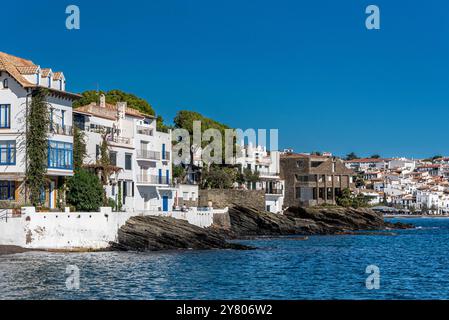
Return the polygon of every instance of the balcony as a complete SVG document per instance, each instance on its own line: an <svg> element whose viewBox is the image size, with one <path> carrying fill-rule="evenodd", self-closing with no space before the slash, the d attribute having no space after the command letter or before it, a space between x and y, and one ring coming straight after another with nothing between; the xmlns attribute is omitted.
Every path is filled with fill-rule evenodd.
<svg viewBox="0 0 449 320"><path fill-rule="evenodd" d="M50 124L49 132L55 134L61 135L72 136L73 134L73 130L72 126L66 125L63 126L63 125L52 123L54 124Z"/></svg>
<svg viewBox="0 0 449 320"><path fill-rule="evenodd" d="M265 193L267 194L274 195L283 195L283 190L281 189L267 189Z"/></svg>
<svg viewBox="0 0 449 320"><path fill-rule="evenodd" d="M131 144L131 140L132 139L123 137L117 136L108 136L107 139L108 142L113 142L113 143L129 145Z"/></svg>
<svg viewBox="0 0 449 320"><path fill-rule="evenodd" d="M145 126L137 126L137 133L141 135L153 136L153 129Z"/></svg>
<svg viewBox="0 0 449 320"><path fill-rule="evenodd" d="M151 160L155 160L157 161L161 160L161 153L156 151L144 150L137 150L137 159Z"/></svg>
<svg viewBox="0 0 449 320"><path fill-rule="evenodd" d="M137 178L137 183L140 184L159 185L157 184L164 185L168 185L170 181L168 180L167 182L167 178L166 176L150 175L138 175Z"/></svg>
<svg viewBox="0 0 449 320"><path fill-rule="evenodd" d="M272 178L279 178L279 173L272 172L268 172L258 171L259 175L259 177Z"/></svg>

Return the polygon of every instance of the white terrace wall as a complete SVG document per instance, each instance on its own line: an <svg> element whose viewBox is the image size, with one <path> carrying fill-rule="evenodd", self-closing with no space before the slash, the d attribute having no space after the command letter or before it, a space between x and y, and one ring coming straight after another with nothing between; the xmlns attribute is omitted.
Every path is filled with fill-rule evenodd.
<svg viewBox="0 0 449 320"><path fill-rule="evenodd" d="M191 208L186 212L179 211L163 212L147 212L143 213L127 212L112 212L110 208L101 208L99 212L60 212L36 213L34 207L22 208L22 215L18 217L11 217L5 218L0 215L0 245L13 245L26 248L60 250L95 249L103 249L108 247L110 241L117 241L118 231L131 216L142 215L167 216L188 221L189 223L203 228L210 227L214 222L214 216L227 215L228 209L214 209L210 208L204 209Z"/></svg>
<svg viewBox="0 0 449 320"><path fill-rule="evenodd" d="M185 212L181 211L161 212L147 212L143 213L144 215L157 216L165 216L172 217L178 219L185 220L191 224L204 228L210 227L214 222L214 215L220 215L228 213L228 208L222 209L217 209L207 208L204 210L199 210L196 208L190 208Z"/></svg>
<svg viewBox="0 0 449 320"><path fill-rule="evenodd" d="M111 208L101 208L101 212L45 213L35 213L33 208L24 208L22 216L13 218L4 219L0 219L0 245L14 245L26 248L47 249L62 249L66 250L85 249L100 249L107 248L110 241L116 241L119 228L133 215L123 212L111 212Z"/></svg>

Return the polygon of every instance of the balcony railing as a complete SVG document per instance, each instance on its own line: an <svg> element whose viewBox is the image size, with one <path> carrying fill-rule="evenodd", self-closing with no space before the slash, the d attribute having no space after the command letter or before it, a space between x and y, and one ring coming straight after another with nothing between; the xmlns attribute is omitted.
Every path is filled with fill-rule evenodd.
<svg viewBox="0 0 449 320"><path fill-rule="evenodd" d="M144 150L137 150L137 159L157 160L161 160L161 153L156 151Z"/></svg>
<svg viewBox="0 0 449 320"><path fill-rule="evenodd" d="M153 136L153 129L151 128L146 127L142 126L138 126L137 129L137 133L143 135Z"/></svg>
<svg viewBox="0 0 449 320"><path fill-rule="evenodd" d="M264 177L278 177L279 175L279 173L270 172L266 172L258 171L259 172L259 176Z"/></svg>
<svg viewBox="0 0 449 320"><path fill-rule="evenodd" d="M170 181L168 180L166 176L150 175L138 175L137 177L137 181L138 183L157 184L161 184L165 185L169 184Z"/></svg>
<svg viewBox="0 0 449 320"><path fill-rule="evenodd" d="M283 194L283 190L281 189L267 189L266 192L266 194L281 195Z"/></svg>
<svg viewBox="0 0 449 320"><path fill-rule="evenodd" d="M107 141L116 143L129 145L131 144L131 140L132 139L123 137L117 136L108 136L107 139Z"/></svg>
<svg viewBox="0 0 449 320"><path fill-rule="evenodd" d="M52 123L54 124L50 124L50 128L49 129L50 133L61 135L72 136L73 134L73 130L72 126L68 125L63 125Z"/></svg>

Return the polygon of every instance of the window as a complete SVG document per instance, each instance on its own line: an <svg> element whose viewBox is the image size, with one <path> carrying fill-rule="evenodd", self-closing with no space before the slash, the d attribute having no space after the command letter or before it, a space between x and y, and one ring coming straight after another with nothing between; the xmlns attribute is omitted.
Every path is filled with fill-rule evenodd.
<svg viewBox="0 0 449 320"><path fill-rule="evenodd" d="M71 143L60 142L56 141L49 141L48 150L48 168L59 169L66 169L64 170L72 169L73 165L73 147Z"/></svg>
<svg viewBox="0 0 449 320"><path fill-rule="evenodd" d="M13 181L0 181L0 200L15 200L15 182Z"/></svg>
<svg viewBox="0 0 449 320"><path fill-rule="evenodd" d="M61 110L61 125L63 129L65 125L65 111L63 110Z"/></svg>
<svg viewBox="0 0 449 320"><path fill-rule="evenodd" d="M323 162L324 161L312 161L311 163L311 167L316 167L320 166Z"/></svg>
<svg viewBox="0 0 449 320"><path fill-rule="evenodd" d="M55 109L51 108L50 111L50 130L53 131L53 110Z"/></svg>
<svg viewBox="0 0 449 320"><path fill-rule="evenodd" d="M51 85L51 75L49 75L48 80L48 86L50 89Z"/></svg>
<svg viewBox="0 0 449 320"><path fill-rule="evenodd" d="M96 145L96 159L97 161L100 157L100 146L98 145Z"/></svg>
<svg viewBox="0 0 449 320"><path fill-rule="evenodd" d="M118 165L117 164L117 152L110 152L110 164L114 166Z"/></svg>
<svg viewBox="0 0 449 320"><path fill-rule="evenodd" d="M132 154L125 154L125 170L132 170Z"/></svg>
<svg viewBox="0 0 449 320"><path fill-rule="evenodd" d="M4 79L3 82L3 87L4 89L9 88L8 81L8 79Z"/></svg>
<svg viewBox="0 0 449 320"><path fill-rule="evenodd" d="M300 187L296 187L295 194L296 199L302 198L301 197L301 189Z"/></svg>
<svg viewBox="0 0 449 320"><path fill-rule="evenodd" d="M166 158L166 145L164 144L162 144L162 160L165 160Z"/></svg>
<svg viewBox="0 0 449 320"><path fill-rule="evenodd" d="M7 104L3 104L1 105L0 106L0 128L10 128L10 113L11 105Z"/></svg>
<svg viewBox="0 0 449 320"><path fill-rule="evenodd" d="M39 85L40 85L40 76L41 78L39 71L36 75L37 81L36 79L36 84Z"/></svg>
<svg viewBox="0 0 449 320"><path fill-rule="evenodd" d="M14 141L0 141L0 165L15 165L16 161L16 142Z"/></svg>

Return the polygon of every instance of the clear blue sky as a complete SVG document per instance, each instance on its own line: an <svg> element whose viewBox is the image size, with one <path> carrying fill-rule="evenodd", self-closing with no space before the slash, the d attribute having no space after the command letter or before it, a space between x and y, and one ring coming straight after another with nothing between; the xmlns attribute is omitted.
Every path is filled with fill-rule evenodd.
<svg viewBox="0 0 449 320"><path fill-rule="evenodd" d="M330 151L341 156L353 150L360 155L380 154L384 156L404 155L418 157L449 153L449 1L354 1L311 0L306 1L164 0L91 1L77 0L71 2L46 0L2 3L2 33L0 37L0 50L32 60L42 66L64 71L68 81L68 89L77 92L96 88L98 82L101 90L121 89L146 98L165 119L171 120L179 109L191 109L237 128L279 128L280 147L291 147L298 151ZM379 5L381 12L381 31L368 31L365 27L365 7L370 4ZM81 31L65 30L65 7L70 4L79 5L81 12Z"/></svg>

